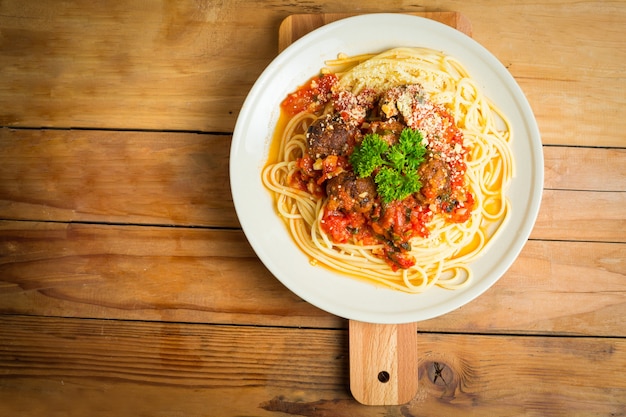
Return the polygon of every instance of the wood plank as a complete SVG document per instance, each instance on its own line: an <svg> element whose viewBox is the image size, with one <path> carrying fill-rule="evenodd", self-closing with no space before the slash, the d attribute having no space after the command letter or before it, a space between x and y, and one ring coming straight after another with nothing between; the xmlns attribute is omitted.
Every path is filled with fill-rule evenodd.
<svg viewBox="0 0 626 417"><path fill-rule="evenodd" d="M162 1L147 9L141 0L107 3L81 1L58 4L46 2L30 7L22 1L13 0L0 3L0 62L9 63L0 67L0 126L111 128L231 132L245 95L265 67L276 56L280 21L293 13L344 13L346 8L330 0L322 0L314 4L269 0L261 8L255 3L232 1L208 5L190 0L171 2ZM520 83L538 118L544 143L623 147L626 119L621 116L626 81L621 74L626 51L622 28L626 25L625 1L580 3L573 0L536 6L534 2L527 0L494 7L484 0L464 3L445 1L437 5L437 9L459 12L472 23L474 38L492 52L505 64ZM359 4L359 12L425 12L424 7L367 1Z"/></svg>
<svg viewBox="0 0 626 417"><path fill-rule="evenodd" d="M217 227L239 227L232 201L228 169L230 138L226 136L175 133L88 131L26 130L12 130L0 128L0 218L125 223L196 225L209 225Z"/></svg>
<svg viewBox="0 0 626 417"><path fill-rule="evenodd" d="M70 222L74 221L224 227L239 227L231 196L228 169L230 140L229 136L180 133L39 130L16 130L0 128L0 219L11 219ZM545 151L546 189L537 226L532 234L535 238L624 242L626 165L624 149L575 148L546 146ZM579 228L570 228L572 222L580 224Z"/></svg>
<svg viewBox="0 0 626 417"><path fill-rule="evenodd" d="M626 410L626 340L618 338L592 338L460 335L423 333L418 335L419 369L419 392L407 406L368 407L358 404L347 391L347 332L343 330L264 328L104 320L83 320L0 316L0 376L0 413L4 415L37 416L109 415L200 416L219 414L224 417L246 415L264 416L295 415L318 416L447 415L549 416L553 415L590 416L622 415Z"/></svg>
<svg viewBox="0 0 626 417"><path fill-rule="evenodd" d="M171 228L155 228L48 223L2 223L0 237L0 307L1 312L35 314L148 320L298 325L309 322L322 322L324 326L338 327L340 320L304 302L283 287L258 260L241 231Z"/></svg>
<svg viewBox="0 0 626 417"><path fill-rule="evenodd" d="M419 356L417 350L417 323L391 324L375 324L349 320L349 345L350 391L352 395L359 403L367 405L396 405L409 403L416 395L418 390L418 362Z"/></svg>
<svg viewBox="0 0 626 417"><path fill-rule="evenodd" d="M626 192L588 192L556 190L544 190L540 210L530 238L541 239L584 241L617 242L626 243Z"/></svg>
<svg viewBox="0 0 626 417"><path fill-rule="evenodd" d="M626 191L626 148L615 149L597 148L563 147L543 146L544 162L544 186L548 189L569 190L614 191L622 192Z"/></svg>
<svg viewBox="0 0 626 417"><path fill-rule="evenodd" d="M293 326L334 328L346 326L343 320L317 309L294 295L270 274L254 254L240 231L175 228L20 222L0 222L0 313L55 316ZM626 302L626 244L605 243L538 241L530 240L511 268L491 289L469 304L444 316L419 323L419 329L425 331L504 333L548 333L613 336L626 336L622 318Z"/></svg>
<svg viewBox="0 0 626 417"><path fill-rule="evenodd" d="M169 130L231 131L245 95L262 70L275 54L277 26L272 25L277 16L267 8L229 2L207 5L188 0L178 2L158 1L147 7L144 1L133 0L98 4L86 0L57 4L46 2L31 7L20 1L3 1L0 7L0 62L11 64L1 66L0 124L13 126L86 127Z"/></svg>

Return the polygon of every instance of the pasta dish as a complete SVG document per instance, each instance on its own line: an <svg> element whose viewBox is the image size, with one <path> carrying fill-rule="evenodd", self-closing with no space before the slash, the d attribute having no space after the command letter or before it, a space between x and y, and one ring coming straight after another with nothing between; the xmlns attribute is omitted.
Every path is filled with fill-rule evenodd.
<svg viewBox="0 0 626 417"><path fill-rule="evenodd" d="M511 212L506 192L513 175L513 160L510 147L512 133L506 116L484 95L460 62L440 52L423 48L396 48L377 54L338 57L326 62L320 73L285 97L281 105L281 117L276 129L268 162L262 173L263 185L274 194L277 213L285 222L295 242L314 264L405 292L422 292L434 286L453 289L470 285L472 278L471 263L495 237Z"/></svg>

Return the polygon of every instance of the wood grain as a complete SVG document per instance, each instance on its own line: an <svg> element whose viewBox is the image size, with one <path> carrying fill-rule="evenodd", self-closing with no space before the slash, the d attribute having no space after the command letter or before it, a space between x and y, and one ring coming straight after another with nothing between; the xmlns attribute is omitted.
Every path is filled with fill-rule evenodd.
<svg viewBox="0 0 626 417"><path fill-rule="evenodd" d="M325 0L310 2L181 1L35 2L0 0L0 415L15 416L313 416L626 416L626 335L623 320L626 304L626 163L623 64L626 60L626 2L539 2L527 0L497 4L447 0L426 6L397 2ZM247 92L268 63L278 54L280 23L292 14L341 15L347 12L424 12L465 17L475 39L493 53L519 82L537 117L544 145L545 190L537 224L517 261L493 287L470 303L446 315L418 324L418 394L405 406L364 407L349 394L347 322L303 302L275 279L256 257L239 228L228 184L229 137Z"/></svg>
<svg viewBox="0 0 626 417"><path fill-rule="evenodd" d="M601 241L626 243L626 192L588 192L557 190L547 190L543 193L540 211L531 235L532 239L541 239L583 241Z"/></svg>
<svg viewBox="0 0 626 417"><path fill-rule="evenodd" d="M203 135L188 133L36 130L12 130L0 128L0 218L49 220L178 225L209 225L215 227L239 227L232 201L228 169L230 136Z"/></svg>
<svg viewBox="0 0 626 417"><path fill-rule="evenodd" d="M406 404L414 398L418 389L417 323L393 324L376 324L350 320L348 328L349 332L350 391L354 398L361 404L374 406Z"/></svg>
<svg viewBox="0 0 626 417"><path fill-rule="evenodd" d="M108 226L52 223L2 222L0 229L0 304L3 313L18 312L34 314L150 320L298 325L315 322L321 317L328 327L337 326L338 320L304 302L283 287L267 270L254 254L241 231L148 227Z"/></svg>
<svg viewBox="0 0 626 417"><path fill-rule="evenodd" d="M278 29L283 19L292 14L355 12L354 4L328 0L306 3L270 0L260 7L254 2L222 1L211 4L189 0L173 2L157 1L147 8L142 0L106 4L83 1L62 3L42 2L35 7L28 7L18 0L0 2L0 62L9 64L0 66L0 126L73 127L232 132L238 112L249 89L265 67L277 55ZM544 143L623 147L626 119L621 117L626 79L621 75L626 52L623 28L626 24L623 1L582 3L572 0L538 5L528 0L493 7L487 2L457 2L450 0L437 3L436 10L417 5L365 1L358 6L358 13L456 11L472 23L473 37L493 53L518 80L537 116Z"/></svg>
<svg viewBox="0 0 626 417"><path fill-rule="evenodd" d="M345 327L343 320L317 309L294 295L269 273L256 257L240 231L108 225L21 222L0 222L0 313L141 320L299 326L330 328ZM500 281L478 299L444 316L419 323L419 330L455 332L562 334L625 336L622 319L626 301L626 260L623 244L578 242L529 241L518 259Z"/></svg>
<svg viewBox="0 0 626 417"><path fill-rule="evenodd" d="M138 415L165 416L247 415L264 416L294 415L319 416L443 415L556 416L593 416L622 415L626 410L626 376L622 371L626 361L626 341L618 338L590 338L459 335L422 333L418 339L420 388L413 400L404 406L366 407L351 398L347 388L348 345L346 330L260 328L241 326L208 326L191 324L43 318L44 317L0 316L0 410L1 415L40 416L115 416Z"/></svg>
<svg viewBox="0 0 626 417"><path fill-rule="evenodd" d="M0 62L11 62L0 69L2 84L0 124L13 126L94 127L137 129L231 131L246 92L275 53L275 43L265 39L275 39L274 14L252 4L247 7L231 2L212 4L185 0L180 2L158 1L147 7L144 1L133 1L103 4L80 1L57 4L43 1L35 7L26 7L19 1L3 1L0 7Z"/></svg>
<svg viewBox="0 0 626 417"><path fill-rule="evenodd" d="M230 136L182 133L34 130L16 130L0 128L0 219L73 222L77 221L90 222L219 227L239 227L231 196L228 174ZM538 221L532 238L589 241L626 242L626 195L626 166L623 162L626 150L608 149L545 146L545 191Z"/></svg>
<svg viewBox="0 0 626 417"><path fill-rule="evenodd" d="M563 147L543 146L544 160L544 188L557 190L625 192L626 188L626 148L616 149L607 149L588 147Z"/></svg>

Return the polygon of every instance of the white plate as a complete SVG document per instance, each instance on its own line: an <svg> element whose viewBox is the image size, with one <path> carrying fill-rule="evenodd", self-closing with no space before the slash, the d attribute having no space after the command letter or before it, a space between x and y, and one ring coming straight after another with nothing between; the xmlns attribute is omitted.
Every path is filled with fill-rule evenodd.
<svg viewBox="0 0 626 417"><path fill-rule="evenodd" d="M399 14L371 14L347 18L324 26L297 40L273 60L254 85L245 101L238 118L232 141L230 160L230 179L235 208L246 237L265 266L287 287L301 298L326 311L348 319L385 324L413 322L432 318L449 312L469 302L485 291L501 277L517 257L529 235L538 213L543 187L543 159L540 135L533 113L522 91L505 67L481 45L459 31L429 19ZM271 139L279 114L279 104L285 96L318 72L326 60L336 58L338 53L355 54L377 52L400 46L428 47L454 56L463 64L485 93L510 119L514 137L512 147L517 170L509 191L512 208L512 216L495 244L471 265L475 278L468 288L454 291L434 288L422 294L409 294L379 287L311 265L307 256L298 249L275 210L272 198L261 182L261 171L267 159Z"/></svg>

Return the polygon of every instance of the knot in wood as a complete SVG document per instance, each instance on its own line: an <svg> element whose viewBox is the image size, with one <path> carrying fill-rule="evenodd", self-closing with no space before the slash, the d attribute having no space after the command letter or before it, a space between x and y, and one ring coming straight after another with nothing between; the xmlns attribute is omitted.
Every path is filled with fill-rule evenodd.
<svg viewBox="0 0 626 417"><path fill-rule="evenodd" d="M454 371L449 366L442 362L430 362L427 367L428 377L430 381L434 384L438 386L448 386L454 382Z"/></svg>

